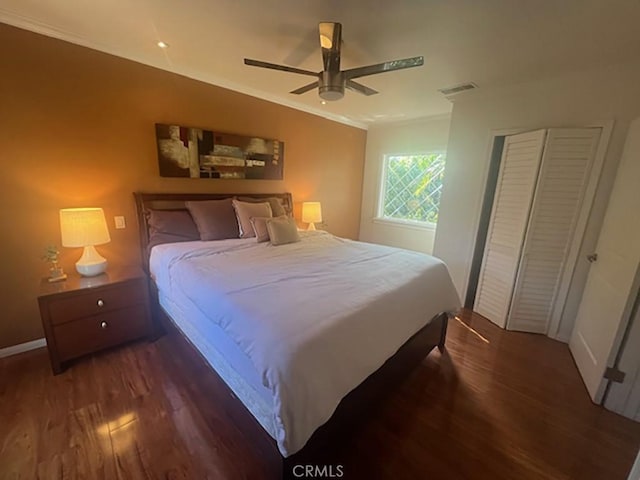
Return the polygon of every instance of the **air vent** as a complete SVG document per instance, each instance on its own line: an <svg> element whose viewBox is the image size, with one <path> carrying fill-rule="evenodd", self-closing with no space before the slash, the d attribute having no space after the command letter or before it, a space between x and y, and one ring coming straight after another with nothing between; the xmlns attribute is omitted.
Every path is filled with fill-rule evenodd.
<svg viewBox="0 0 640 480"><path fill-rule="evenodd" d="M454 86L441 89L437 90L446 96L454 95L464 91L471 90L479 87L475 84L471 82L467 83Z"/></svg>

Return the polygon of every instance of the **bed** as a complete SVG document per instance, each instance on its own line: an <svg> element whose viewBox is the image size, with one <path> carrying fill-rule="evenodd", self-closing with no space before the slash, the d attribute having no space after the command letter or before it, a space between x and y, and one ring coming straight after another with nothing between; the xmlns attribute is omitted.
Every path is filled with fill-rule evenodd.
<svg viewBox="0 0 640 480"><path fill-rule="evenodd" d="M448 315L459 308L458 298L445 265L433 257L394 248L341 239L325 232L301 232L301 241L280 246L256 242L256 238L238 238L209 241L193 240L161 243L150 248L149 211L181 211L187 201L221 199L242 194L160 194L136 193L143 264L150 277L155 316L186 339L223 380L231 393L230 406L263 453L282 465L285 473L295 465L326 456L327 446L351 427L368 409L435 347L444 348ZM292 210L291 194L250 194L256 200L277 198L289 216Z"/></svg>

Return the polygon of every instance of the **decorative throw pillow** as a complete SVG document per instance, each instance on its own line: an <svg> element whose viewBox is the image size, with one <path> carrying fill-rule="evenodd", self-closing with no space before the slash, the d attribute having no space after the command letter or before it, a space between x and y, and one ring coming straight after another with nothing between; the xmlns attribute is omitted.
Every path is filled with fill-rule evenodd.
<svg viewBox="0 0 640 480"><path fill-rule="evenodd" d="M274 245L279 245L297 242L300 241L300 238L295 220L287 216L279 217L267 220L266 224L271 244Z"/></svg>
<svg viewBox="0 0 640 480"><path fill-rule="evenodd" d="M200 235L200 240L217 240L233 238L238 238L239 232L238 225L232 204L232 198L220 200L194 201L187 201L185 204L194 220Z"/></svg>
<svg viewBox="0 0 640 480"><path fill-rule="evenodd" d="M274 217L251 217L250 219L255 236L258 243L265 242L269 240L268 232L266 226L266 221Z"/></svg>
<svg viewBox="0 0 640 480"><path fill-rule="evenodd" d="M248 203L261 203L268 202L272 210L272 217L278 217L287 214L281 199L276 197L261 198L253 197L237 197L237 200Z"/></svg>
<svg viewBox="0 0 640 480"><path fill-rule="evenodd" d="M233 199L233 205L236 214L237 220L240 230L240 238L247 238L254 237L255 235L251 222L251 217L273 217L270 204L267 202L259 203L243 202Z"/></svg>
<svg viewBox="0 0 640 480"><path fill-rule="evenodd" d="M263 242L269 241L269 234L267 228L267 221L273 218L282 220L287 218L286 214L278 217L251 217L251 223L258 243Z"/></svg>
<svg viewBox="0 0 640 480"><path fill-rule="evenodd" d="M151 248L156 245L167 243L190 241L199 240L200 236L195 223L188 210L151 210L147 210L149 233L149 242L148 247Z"/></svg>

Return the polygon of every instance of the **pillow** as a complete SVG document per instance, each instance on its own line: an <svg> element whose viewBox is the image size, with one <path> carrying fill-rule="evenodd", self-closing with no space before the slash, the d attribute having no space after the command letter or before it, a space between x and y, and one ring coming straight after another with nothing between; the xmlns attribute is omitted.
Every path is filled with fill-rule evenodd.
<svg viewBox="0 0 640 480"><path fill-rule="evenodd" d="M240 238L245 238L256 237L251 222L251 217L272 217L272 211L269 202L257 203L243 202L233 199L232 203L235 210L240 230Z"/></svg>
<svg viewBox="0 0 640 480"><path fill-rule="evenodd" d="M251 217L250 219L251 223L256 239L258 243L268 241L269 237L268 232L266 226L266 221L273 217Z"/></svg>
<svg viewBox="0 0 640 480"><path fill-rule="evenodd" d="M200 240L200 235L192 217L188 210L150 210L146 212L148 217L147 223L149 228L149 249L156 245L168 243Z"/></svg>
<svg viewBox="0 0 640 480"><path fill-rule="evenodd" d="M218 240L232 238L237 238L239 234L238 225L232 204L232 198L220 200L194 201L187 201L185 204L194 220L201 240Z"/></svg>
<svg viewBox="0 0 640 480"><path fill-rule="evenodd" d="M287 218L286 214L278 217L251 217L250 220L258 243L269 241L269 235L266 224L267 224L267 221L273 218L282 220Z"/></svg>
<svg viewBox="0 0 640 480"><path fill-rule="evenodd" d="M262 203L267 202L270 204L272 211L272 216L275 217L286 215L287 213L284 207L281 199L276 197L261 198L251 197L238 197L237 200L242 201L248 203Z"/></svg>
<svg viewBox="0 0 640 480"><path fill-rule="evenodd" d="M272 245L279 245L297 242L300 241L300 238L295 220L287 216L279 217L267 220L266 224L270 240Z"/></svg>

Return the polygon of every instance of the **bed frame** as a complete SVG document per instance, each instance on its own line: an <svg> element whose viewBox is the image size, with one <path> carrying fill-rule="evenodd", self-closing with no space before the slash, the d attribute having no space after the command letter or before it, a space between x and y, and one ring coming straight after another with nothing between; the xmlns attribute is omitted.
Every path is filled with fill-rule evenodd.
<svg viewBox="0 0 640 480"><path fill-rule="evenodd" d="M448 319L447 314L443 313L434 318L411 338L388 360L341 401L331 418L315 432L302 450L287 458L282 457L275 442L225 383L220 379L226 390L216 401L224 410L246 438L251 439L250 449L258 455L278 478L293 478L292 470L295 465L334 465L343 464L341 451L349 438L349 433L367 418L387 393L402 383L413 369L436 347L444 350ZM144 271L149 274L147 210L152 209L183 209L185 201L220 199L238 196L261 198L274 197L282 199L286 210L292 214L292 198L290 193L262 194L245 193L237 194L202 193L144 193L136 192L135 197L139 226L141 255ZM205 359L175 325L159 304L158 293L155 283L149 275L152 312L157 336L167 332L186 344L206 363ZM216 374L215 369L208 367Z"/></svg>

